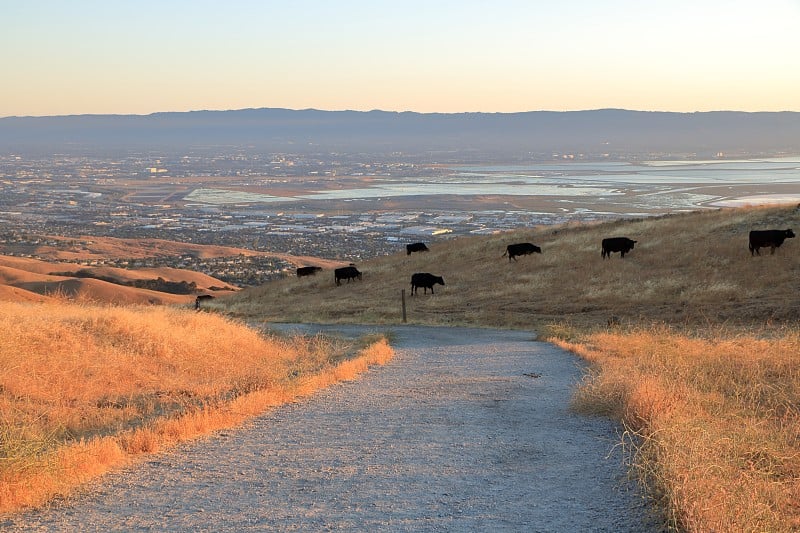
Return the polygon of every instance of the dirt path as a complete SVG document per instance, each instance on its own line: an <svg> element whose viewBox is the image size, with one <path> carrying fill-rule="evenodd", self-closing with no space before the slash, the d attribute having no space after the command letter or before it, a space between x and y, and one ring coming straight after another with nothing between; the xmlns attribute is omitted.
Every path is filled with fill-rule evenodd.
<svg viewBox="0 0 800 533"><path fill-rule="evenodd" d="M637 532L658 530L637 490L625 481L615 426L607 420L582 417L567 411L572 386L582 373L577 358L548 344L533 342L529 333L457 328L396 327L397 355L388 366L374 369L355 382L339 384L299 403L273 410L247 426L195 442L107 478L79 496L45 510L0 521L0 529L34 531L479 531L590 531ZM326 328L352 332L355 328Z"/></svg>

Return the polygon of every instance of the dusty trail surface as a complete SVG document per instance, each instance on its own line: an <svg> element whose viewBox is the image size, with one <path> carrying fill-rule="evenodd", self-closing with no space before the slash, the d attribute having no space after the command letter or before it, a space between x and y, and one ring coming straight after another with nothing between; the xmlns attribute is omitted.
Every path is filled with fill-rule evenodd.
<svg viewBox="0 0 800 533"><path fill-rule="evenodd" d="M0 529L34 531L521 531L592 531L639 532L659 529L637 490L625 481L615 426L608 420L583 417L567 411L571 389L582 373L580 363L573 355L547 344L532 341L532 334L512 331L394 326L397 357L385 367L374 369L356 381L336 385L304 401L273 410L245 427L191 443L106 478L81 495L42 510L0 521ZM317 328L350 334L370 328L329 326ZM315 326L281 326L309 330Z"/></svg>

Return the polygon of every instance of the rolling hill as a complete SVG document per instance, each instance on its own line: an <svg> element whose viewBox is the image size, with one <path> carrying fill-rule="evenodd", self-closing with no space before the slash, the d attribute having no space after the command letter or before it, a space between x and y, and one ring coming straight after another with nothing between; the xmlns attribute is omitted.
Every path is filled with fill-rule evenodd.
<svg viewBox="0 0 800 533"><path fill-rule="evenodd" d="M48 262L34 259L0 256L0 300L11 301L43 301L51 297L56 297L122 305L135 304L187 304L193 302L197 294L206 293L220 294L220 288L224 292L238 289L205 274L185 270L168 268L133 270L105 267L93 268L78 264ZM142 280L159 280L166 282L193 284L197 291L185 294L178 294L129 285Z"/></svg>
<svg viewBox="0 0 800 533"><path fill-rule="evenodd" d="M202 258L214 258L244 255L277 257L297 266L310 265L331 269L344 263L320 258L263 252L223 246L203 245L155 239L126 239L107 237L81 237L45 236L37 243L6 243L0 247L0 253L14 253L19 255L0 255L0 301L40 301L51 296L122 305L133 304L185 305L193 302L197 294L210 294L216 297L228 296L239 288L208 275L191 270L171 267L145 268L121 268L106 266L89 266L85 264L112 259L178 258L184 255L191 255ZM183 288L175 284L195 284L191 293L177 294Z"/></svg>
<svg viewBox="0 0 800 533"><path fill-rule="evenodd" d="M800 241L790 238L771 256L768 250L753 258L748 250L748 234L751 229L800 228L800 207L781 207L726 209L602 223L534 227L495 235L460 238L430 246L430 252L386 256L357 265L364 278L336 286L330 269L308 278L288 278L243 291L217 305L231 314L267 321L286 322L361 323L394 324L401 322L401 291L405 290L407 318L410 323L535 328L554 323L570 323L581 326L606 326L610 321L629 324L659 322L683 324L713 323L743 325L796 322L800 317L800 301L797 297L800 274ZM417 271L443 276L446 286L435 286L436 294L410 296L410 276ZM601 258L601 239L613 236L626 236L638 241L634 249L621 260L619 253L606 260ZM530 242L540 246L543 253L523 256L511 261L503 255L508 243Z"/></svg>

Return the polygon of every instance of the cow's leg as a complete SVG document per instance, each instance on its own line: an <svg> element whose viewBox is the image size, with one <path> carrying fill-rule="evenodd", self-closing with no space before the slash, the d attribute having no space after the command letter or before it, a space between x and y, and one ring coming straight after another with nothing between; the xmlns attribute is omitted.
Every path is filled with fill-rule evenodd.
<svg viewBox="0 0 800 533"><path fill-rule="evenodd" d="M772 245L771 246L771 255L774 255L775 251L776 248L774 244Z"/></svg>
<svg viewBox="0 0 800 533"><path fill-rule="evenodd" d="M434 293L434 288L432 284L431 289L433 295Z"/></svg>

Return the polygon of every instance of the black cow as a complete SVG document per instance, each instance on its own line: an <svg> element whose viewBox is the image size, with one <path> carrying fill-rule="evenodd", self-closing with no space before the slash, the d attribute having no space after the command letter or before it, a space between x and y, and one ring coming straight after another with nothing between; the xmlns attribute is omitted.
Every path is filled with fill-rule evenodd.
<svg viewBox="0 0 800 533"><path fill-rule="evenodd" d="M316 266L307 266L303 267L298 267L296 270L297 277L301 277L315 275L317 272L322 270L322 267Z"/></svg>
<svg viewBox="0 0 800 533"><path fill-rule="evenodd" d="M625 254L634 248L634 245L637 241L624 237L615 237L613 238L606 238L602 240L602 248L601 255L603 258L610 257L611 252L621 252L621 258L624 258Z"/></svg>
<svg viewBox="0 0 800 533"><path fill-rule="evenodd" d="M513 258L516 262L516 256L527 255L533 253L541 253L541 248L533 244L525 242L527 243L522 243L512 244L508 245L506 252L502 255L504 256L508 255L510 262Z"/></svg>
<svg viewBox="0 0 800 533"><path fill-rule="evenodd" d="M422 242L418 242L406 245L407 255L409 255L413 252L425 252L429 251L428 247Z"/></svg>
<svg viewBox="0 0 800 533"><path fill-rule="evenodd" d="M796 236L790 228L785 230L754 230L749 232L749 248L751 256L760 255L759 248L764 247L771 247L771 254L774 254L776 248L781 246L786 238L793 238Z"/></svg>
<svg viewBox="0 0 800 533"><path fill-rule="evenodd" d="M335 269L335 281L336 285L340 285L342 279L346 279L349 284L351 279L362 279L362 273L357 270L356 267L351 265L352 266L348 266Z"/></svg>
<svg viewBox="0 0 800 533"><path fill-rule="evenodd" d="M429 273L414 273L411 278L411 294L414 295L419 287L423 287L425 295L427 293L427 289L430 288L433 295L434 294L434 290L433 286L438 283L443 286L445 285L443 278L440 276L436 276Z"/></svg>
<svg viewBox="0 0 800 533"><path fill-rule="evenodd" d="M201 303L205 301L209 301L215 298L214 297L214 296L206 294L202 294L204 295L199 295L196 297L195 304L195 309L200 311L201 307Z"/></svg>

